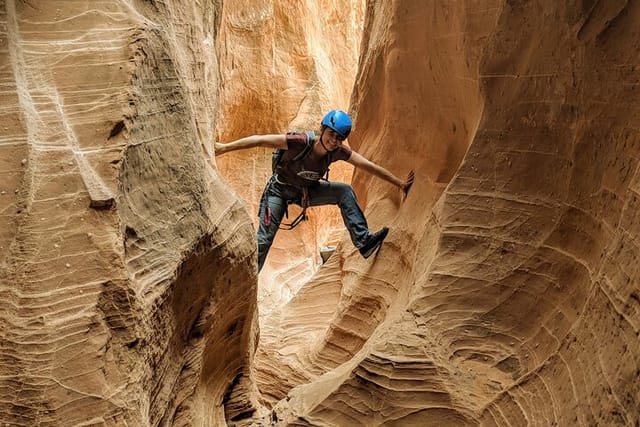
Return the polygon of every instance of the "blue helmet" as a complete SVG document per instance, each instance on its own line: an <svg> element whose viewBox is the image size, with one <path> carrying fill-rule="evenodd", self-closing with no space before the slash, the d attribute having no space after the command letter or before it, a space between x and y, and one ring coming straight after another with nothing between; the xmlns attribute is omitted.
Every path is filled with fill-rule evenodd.
<svg viewBox="0 0 640 427"><path fill-rule="evenodd" d="M326 114L322 120L321 124L330 128L338 134L342 139L346 139L351 131L352 125L352 121L348 114L341 110L332 110Z"/></svg>

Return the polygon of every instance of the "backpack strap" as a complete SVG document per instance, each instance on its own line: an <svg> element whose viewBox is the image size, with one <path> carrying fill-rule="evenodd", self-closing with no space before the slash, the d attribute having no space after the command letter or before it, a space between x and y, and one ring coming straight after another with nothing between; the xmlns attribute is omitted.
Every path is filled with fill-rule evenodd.
<svg viewBox="0 0 640 427"><path fill-rule="evenodd" d="M324 178L327 182L329 179L330 166L332 162L332 158L333 152L328 152L327 155L328 162L327 163L327 170Z"/></svg>
<svg viewBox="0 0 640 427"><path fill-rule="evenodd" d="M293 163L303 159L311 152L316 137L314 131L303 132L307 135L307 142L305 148L288 163ZM332 162L332 157L333 153L328 151L327 156L328 161L327 164L327 170L324 177L322 179L328 181L330 169L329 167Z"/></svg>
<svg viewBox="0 0 640 427"><path fill-rule="evenodd" d="M315 138L315 134L312 130L307 132L305 132L307 139L305 146L300 152L291 159L285 162L289 164L297 162L303 159L311 152ZM284 156L286 150L281 148L274 148L272 155L272 172L274 175L277 171L277 168L280 164ZM297 132L291 132L286 135L293 134L297 134Z"/></svg>
<svg viewBox="0 0 640 427"><path fill-rule="evenodd" d="M307 135L307 142L305 148L292 159L287 163L293 163L301 160L305 158L310 153L313 148L313 145L315 141L316 136L314 131L303 132ZM327 170L324 177L320 179L328 180L329 176L330 168L332 161L333 152L328 152L327 155L328 162L327 163Z"/></svg>
<svg viewBox="0 0 640 427"><path fill-rule="evenodd" d="M307 131L309 132L305 132L305 133L307 137L307 141L304 149L289 162L293 163L305 158L311 151L313 147L313 144L315 140L315 132L313 131Z"/></svg>

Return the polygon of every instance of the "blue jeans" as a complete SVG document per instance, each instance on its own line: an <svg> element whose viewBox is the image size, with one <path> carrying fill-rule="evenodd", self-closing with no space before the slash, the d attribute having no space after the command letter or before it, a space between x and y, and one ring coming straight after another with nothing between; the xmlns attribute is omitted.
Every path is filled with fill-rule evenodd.
<svg viewBox="0 0 640 427"><path fill-rule="evenodd" d="M262 196L259 213L260 221L257 233L258 249L258 272L262 269L267 255L272 244L288 205L293 203L300 205L302 201L302 192L297 188L276 182L272 177L265 189ZM350 185L338 182L319 181L309 187L309 206L332 205L339 205L344 223L348 230L353 244L358 248L363 247L369 236L368 224L358 204L354 191ZM270 225L265 225L265 214L267 205L270 209Z"/></svg>

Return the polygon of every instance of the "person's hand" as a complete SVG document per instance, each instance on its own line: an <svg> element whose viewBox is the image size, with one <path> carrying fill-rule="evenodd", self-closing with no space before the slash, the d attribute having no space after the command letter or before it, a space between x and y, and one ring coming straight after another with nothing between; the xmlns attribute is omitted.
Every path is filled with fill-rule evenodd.
<svg viewBox="0 0 640 427"><path fill-rule="evenodd" d="M218 142L215 142L214 145L215 154L218 155L224 154L225 152L225 144L222 144Z"/></svg>
<svg viewBox="0 0 640 427"><path fill-rule="evenodd" d="M407 176L407 180L403 183L401 187L403 191L404 197L402 198L406 198L411 187L414 181L415 175L413 170L411 170Z"/></svg>

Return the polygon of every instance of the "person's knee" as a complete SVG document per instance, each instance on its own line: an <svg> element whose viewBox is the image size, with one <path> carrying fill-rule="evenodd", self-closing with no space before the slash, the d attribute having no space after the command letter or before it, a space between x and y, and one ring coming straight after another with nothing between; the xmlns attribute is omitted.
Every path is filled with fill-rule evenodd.
<svg viewBox="0 0 640 427"><path fill-rule="evenodd" d="M355 201L356 199L355 193L351 185L346 184L342 183L338 183L336 189L339 195L339 199L341 203Z"/></svg>

